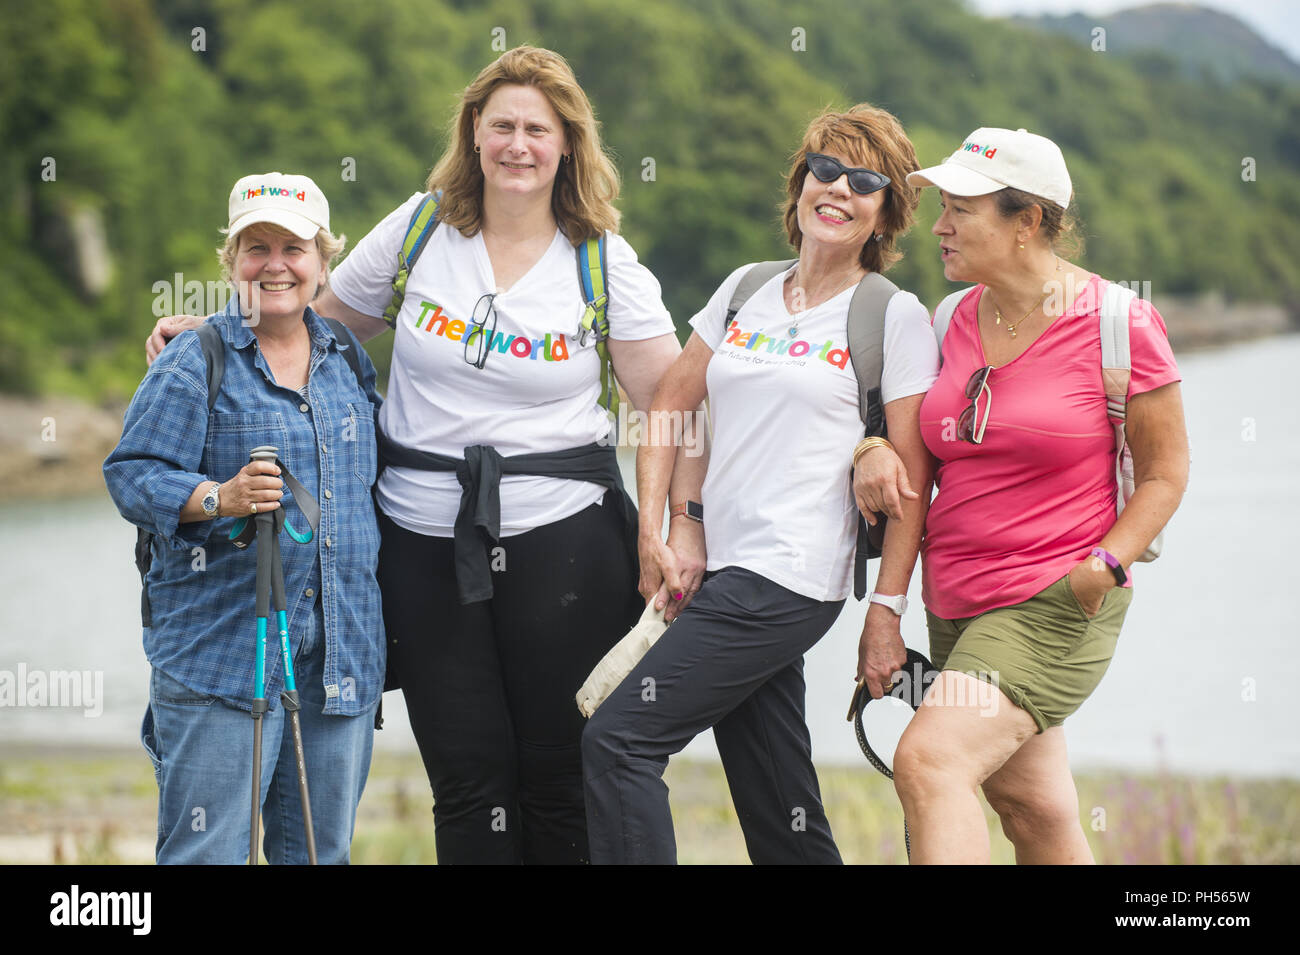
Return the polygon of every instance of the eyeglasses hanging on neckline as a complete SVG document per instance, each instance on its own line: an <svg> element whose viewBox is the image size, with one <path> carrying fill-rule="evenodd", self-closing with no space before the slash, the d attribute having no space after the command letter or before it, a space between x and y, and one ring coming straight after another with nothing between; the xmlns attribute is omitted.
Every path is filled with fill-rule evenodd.
<svg viewBox="0 0 1300 955"><path fill-rule="evenodd" d="M464 358L466 362L481 370L485 365L497 327L497 311L493 303L497 293L486 293L479 298L474 308L469 326L464 338Z"/></svg>
<svg viewBox="0 0 1300 955"><path fill-rule="evenodd" d="M995 367L989 365L975 370L968 380L965 390L965 397L970 399L970 404L959 418L957 433L959 439L976 445L981 444L991 413L992 392L986 381ZM979 396L985 391L989 392L983 419L977 426Z"/></svg>

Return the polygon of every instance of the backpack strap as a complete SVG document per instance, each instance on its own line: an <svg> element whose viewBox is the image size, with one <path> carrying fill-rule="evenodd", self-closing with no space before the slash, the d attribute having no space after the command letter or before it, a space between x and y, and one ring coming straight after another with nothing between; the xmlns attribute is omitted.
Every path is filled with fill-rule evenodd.
<svg viewBox="0 0 1300 955"><path fill-rule="evenodd" d="M218 327L210 322L205 322L196 329L200 342L206 368L207 402L208 411L211 412L219 394L224 376L225 360L225 347Z"/></svg>
<svg viewBox="0 0 1300 955"><path fill-rule="evenodd" d="M742 277L732 295L724 324L724 331L729 327L744 304L770 279L787 271L797 260L759 262L750 267Z"/></svg>
<svg viewBox="0 0 1300 955"><path fill-rule="evenodd" d="M1127 395L1131 373L1131 360L1129 338L1129 312L1136 295L1132 290L1109 282L1103 295L1100 313L1100 331L1103 385L1107 398L1107 414L1118 427L1117 435L1122 441L1117 447L1122 447L1123 429L1126 418Z"/></svg>
<svg viewBox="0 0 1300 955"><path fill-rule="evenodd" d="M942 365L942 346L953 315L957 307L967 294L976 287L972 286L949 294L940 303L936 309L933 319L933 330L940 349L940 362Z"/></svg>
<svg viewBox="0 0 1300 955"><path fill-rule="evenodd" d="M441 192L433 194L426 194L418 205L409 222L398 257L398 267L392 283L393 295L383 315L384 321L394 330L405 296L405 286L411 272L439 223L437 215Z"/></svg>
<svg viewBox="0 0 1300 955"><path fill-rule="evenodd" d="M613 416L616 429L620 402L617 383L607 345L610 332L608 317L608 277L605 234L587 239L576 248L576 261L580 290L585 307L579 333L579 345L584 344L591 333L596 334L596 348L601 367L599 404Z"/></svg>
<svg viewBox="0 0 1300 955"><path fill-rule="evenodd" d="M864 424L866 436L883 436L886 430L881 395L881 384L884 360L884 331L886 314L889 302L899 290L895 284L877 272L869 272L856 287L850 302L847 321L847 334L850 356L858 382L860 416Z"/></svg>
<svg viewBox="0 0 1300 955"><path fill-rule="evenodd" d="M1133 290L1114 283L1108 283L1102 298L1100 313L1101 372L1107 405L1107 414L1114 428L1116 453L1115 466L1117 490L1117 514L1122 512L1135 490L1135 477L1131 452L1126 440L1127 395L1131 378L1131 362L1129 313L1136 296ZM1163 547L1163 528L1136 561L1149 562L1159 557Z"/></svg>
<svg viewBox="0 0 1300 955"><path fill-rule="evenodd" d="M850 301L846 323L846 333L850 356L857 381L859 397L859 413L867 436L885 436L887 430L881 398L881 386L884 362L884 331L888 305L899 289L893 282L876 272L869 272L859 283ZM860 513L858 517L853 583L855 599L862 600L867 594L867 561L882 555L886 521L882 514L874 527L868 526Z"/></svg>
<svg viewBox="0 0 1300 955"><path fill-rule="evenodd" d="M339 344L339 352L348 364L354 375L361 392L365 392L364 378L358 353L360 346L341 322L325 316L320 316L334 334Z"/></svg>

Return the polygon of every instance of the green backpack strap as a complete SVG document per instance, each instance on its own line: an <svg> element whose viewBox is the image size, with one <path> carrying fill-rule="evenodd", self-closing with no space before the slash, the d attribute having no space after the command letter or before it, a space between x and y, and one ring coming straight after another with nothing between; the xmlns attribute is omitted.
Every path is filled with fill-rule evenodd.
<svg viewBox="0 0 1300 955"><path fill-rule="evenodd" d="M383 315L384 321L394 330L405 296L406 282L417 261L438 225L439 194L426 194L417 207L409 222L398 257L398 268L392 282L393 296Z"/></svg>
<svg viewBox="0 0 1300 955"><path fill-rule="evenodd" d="M601 364L601 390L599 402L612 415L617 426L619 404L618 387L608 350L607 341L609 336L606 243L603 232L599 237L588 239L577 247L578 277L585 307L579 335L579 344L584 345L589 334L595 333L597 354Z"/></svg>

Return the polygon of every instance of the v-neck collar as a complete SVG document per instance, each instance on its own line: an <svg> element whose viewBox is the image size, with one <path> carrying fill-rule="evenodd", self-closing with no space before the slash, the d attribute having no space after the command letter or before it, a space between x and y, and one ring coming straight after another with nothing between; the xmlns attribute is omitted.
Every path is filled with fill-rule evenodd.
<svg viewBox="0 0 1300 955"><path fill-rule="evenodd" d="M488 291L495 291L498 287L490 256L487 251L481 229L472 238L474 254L482 274L486 278ZM549 256L557 241L566 240L561 230L557 227L551 242L537 260L510 288L497 293L500 298L508 297L518 288L528 282Z"/></svg>

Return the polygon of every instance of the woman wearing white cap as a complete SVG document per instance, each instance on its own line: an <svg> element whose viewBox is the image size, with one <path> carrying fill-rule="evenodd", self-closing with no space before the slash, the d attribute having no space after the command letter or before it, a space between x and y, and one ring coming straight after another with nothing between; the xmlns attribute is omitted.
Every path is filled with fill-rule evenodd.
<svg viewBox="0 0 1300 955"><path fill-rule="evenodd" d="M579 249L604 241L609 353L618 379L637 409L647 409L659 376L681 350L658 283L618 232L618 172L604 152L590 102L564 59L551 51L519 46L492 63L465 89L449 130L448 146L425 185L441 195L436 223L398 298L389 397L380 420L385 469L376 489L383 543L379 562L391 677L400 685L433 792L438 859L450 863L576 863L588 860L580 743L584 723L573 696L593 667L645 609L637 590L635 509L621 485L608 414L600 405L603 360L584 323L592 297L580 284ZM425 199L421 192L400 205L358 243L316 306L367 339L389 329L384 319L410 223ZM675 520L671 541L688 558L682 598L696 590L703 572L703 536L697 525ZM683 458L674 481L674 500L698 497L704 458Z"/></svg>
<svg viewBox="0 0 1300 955"><path fill-rule="evenodd" d="M108 488L123 516L153 537L144 560L144 646L153 671L141 738L155 767L159 791L157 862L241 864L249 853L255 629L255 549L239 549L229 536L237 520L283 508L287 523L305 532L317 507L282 490L289 473L320 508L315 532L306 544L283 535L282 558L289 639L297 688L317 859L324 863L348 861L356 809L368 773L375 715L384 682L383 627L375 569L380 535L369 490L376 465L374 368L354 336L339 324L323 321L309 305L328 280L330 263L344 243L330 233L328 201L308 177L268 173L239 179L231 193L221 269L235 289L225 310L207 319L214 338L186 330L153 363L127 410L121 441L103 465ZM287 677L274 643L266 656L260 803L266 833L262 849L271 863L308 862L294 745L280 694ZM249 462L250 449L273 445L287 473L268 461Z"/></svg>
<svg viewBox="0 0 1300 955"><path fill-rule="evenodd" d="M1177 370L1162 320L1154 308L1057 255L1068 236L1071 182L1058 146L1024 130L978 129L944 163L909 175L909 183L940 188L944 210L934 226L947 279L976 285L950 296L936 314L943 370L921 406L921 434L937 462L938 493L929 511L921 558L932 658L942 671L900 743L894 764L896 786L910 827L913 862L987 862L990 843L975 789L981 786L1023 863L1090 862L1061 725L1094 689L1108 666L1131 595L1129 566L1147 550L1177 508L1186 483L1189 459ZM1124 406L1137 488L1117 519L1117 428ZM1102 348L1103 327L1128 346L1129 362Z"/></svg>

